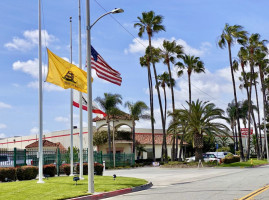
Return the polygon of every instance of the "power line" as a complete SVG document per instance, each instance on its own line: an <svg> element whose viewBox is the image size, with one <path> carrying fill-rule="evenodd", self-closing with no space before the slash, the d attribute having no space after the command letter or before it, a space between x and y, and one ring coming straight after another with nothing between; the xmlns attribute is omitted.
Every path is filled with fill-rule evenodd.
<svg viewBox="0 0 269 200"><path fill-rule="evenodd" d="M108 15L117 22L126 32L130 35L139 43L144 47L147 48L146 46L137 39L137 37L136 37L127 29L115 18L110 14ZM106 12L108 12L108 10L107 10L96 0L94 1Z"/></svg>

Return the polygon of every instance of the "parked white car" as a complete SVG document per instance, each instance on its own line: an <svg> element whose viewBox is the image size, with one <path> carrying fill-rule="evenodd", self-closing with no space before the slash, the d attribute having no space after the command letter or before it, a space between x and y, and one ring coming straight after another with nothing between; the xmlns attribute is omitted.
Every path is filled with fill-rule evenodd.
<svg viewBox="0 0 269 200"><path fill-rule="evenodd" d="M218 161L216 162L220 163L220 159L218 158L213 154L209 153L207 153L203 154L204 163L205 162L207 162L212 161L210 162ZM195 160L195 156L191 156L193 157L186 158L186 162L194 162Z"/></svg>
<svg viewBox="0 0 269 200"><path fill-rule="evenodd" d="M221 159L226 158L224 157L230 153L231 152L208 152L205 154L214 154L217 158Z"/></svg>
<svg viewBox="0 0 269 200"><path fill-rule="evenodd" d="M14 167L14 163L13 156L4 155L0 155L0 167ZM18 159L17 161L16 159L16 165L20 165L24 164L24 160L22 160ZM27 165L33 165L33 160L31 159L27 159L26 162Z"/></svg>

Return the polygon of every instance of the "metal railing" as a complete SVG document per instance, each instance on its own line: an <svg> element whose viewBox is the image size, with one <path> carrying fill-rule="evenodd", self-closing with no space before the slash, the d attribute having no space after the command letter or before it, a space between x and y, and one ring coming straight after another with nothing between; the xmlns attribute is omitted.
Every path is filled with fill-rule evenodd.
<svg viewBox="0 0 269 200"><path fill-rule="evenodd" d="M38 156L38 150L33 150L19 149L13 148L15 149L0 149L0 167L13 167L25 165L29 165L38 166L39 161ZM51 164L55 164L58 172L61 165L64 164L70 164L70 153L65 150L60 150L59 148L55 150L43 150L43 165ZM117 153L115 156L115 161L116 167L134 166L135 162L135 158L134 154ZM106 167L110 168L114 167L113 160L113 154L102 154L102 152L94 152L94 162L102 164L105 160ZM83 153L83 162L88 162L88 150L84 148ZM79 163L79 152L73 153L74 164Z"/></svg>

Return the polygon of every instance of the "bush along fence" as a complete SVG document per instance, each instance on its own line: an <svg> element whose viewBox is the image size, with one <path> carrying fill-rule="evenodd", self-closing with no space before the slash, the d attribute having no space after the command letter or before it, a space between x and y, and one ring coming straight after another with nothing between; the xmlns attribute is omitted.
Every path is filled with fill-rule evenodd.
<svg viewBox="0 0 269 200"><path fill-rule="evenodd" d="M39 162L38 155L38 151L34 150L18 149L15 148L11 150L4 149L0 149L0 167L14 167L28 165L38 166ZM65 173L64 171L69 169L65 169L63 165L70 164L70 155L69 151L58 149L54 150L43 150L43 166L53 164L56 168L56 174ZM135 162L135 158L134 154L117 153L115 156L115 166L117 167L134 166ZM94 162L102 164L105 163L106 168L114 168L113 154L102 154L102 152L94 152ZM75 166L79 163L79 152L75 152L73 155L73 158ZM83 153L83 162L86 163L88 162L88 150L84 148Z"/></svg>

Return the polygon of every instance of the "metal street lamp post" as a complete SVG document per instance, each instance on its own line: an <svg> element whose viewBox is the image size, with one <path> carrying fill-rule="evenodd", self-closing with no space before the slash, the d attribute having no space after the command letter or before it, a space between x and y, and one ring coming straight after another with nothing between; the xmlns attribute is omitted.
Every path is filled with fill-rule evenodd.
<svg viewBox="0 0 269 200"><path fill-rule="evenodd" d="M88 192L90 193L94 193L94 168L93 147L93 136L92 115L92 98L91 67L91 38L90 31L93 25L99 20L103 17L109 14L113 14L120 13L124 12L124 10L118 8L106 13L100 17L91 25L90 24L90 5L89 0L86 0L86 20L87 40L87 49L86 53L87 57L86 62L87 60L87 82L88 94L87 98L88 106Z"/></svg>

